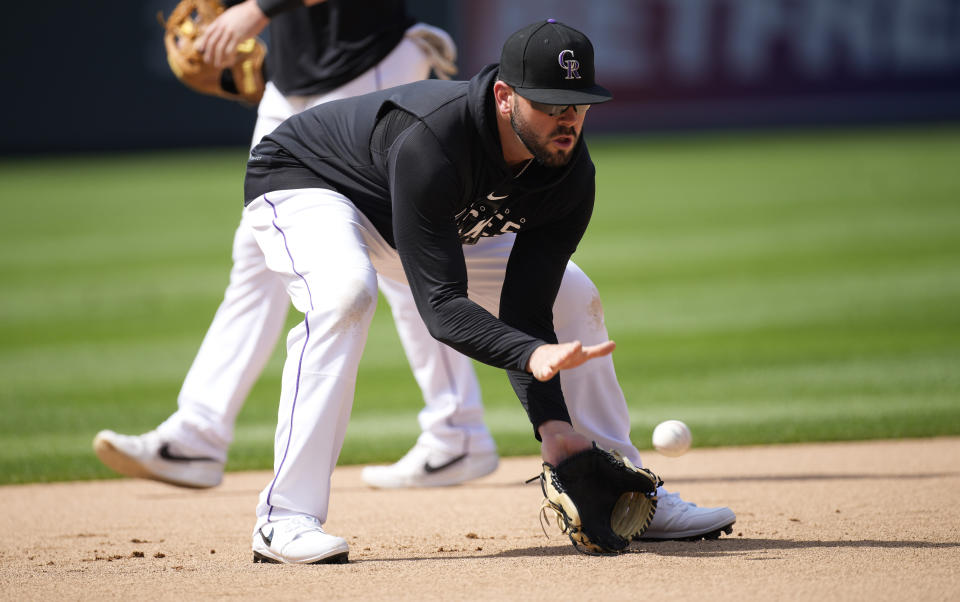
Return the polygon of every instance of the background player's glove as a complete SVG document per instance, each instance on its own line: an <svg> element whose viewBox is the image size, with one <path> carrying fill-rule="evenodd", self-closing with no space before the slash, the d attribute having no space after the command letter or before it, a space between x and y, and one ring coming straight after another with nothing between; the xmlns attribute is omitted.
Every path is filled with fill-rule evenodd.
<svg viewBox="0 0 960 602"><path fill-rule="evenodd" d="M615 553L624 550L632 538L640 535L648 528L656 510L656 490L663 482L649 470L635 467L630 461L617 453L603 450L594 443L593 448L573 455L554 466L544 462L540 480L545 499L540 512L552 511L556 514L558 527L569 536L577 550L595 554Z"/></svg>
<svg viewBox="0 0 960 602"><path fill-rule="evenodd" d="M406 30L405 36L416 44L427 57L433 71L437 78L448 80L457 73L456 61L457 57L457 48L450 35L445 30L423 23L418 23Z"/></svg>
<svg viewBox="0 0 960 602"><path fill-rule="evenodd" d="M180 81L195 91L256 105L262 97L265 85L263 65L267 47L257 38L248 39L237 46L236 62L230 68L222 69L204 62L202 54L195 47L197 39L204 29L224 11L223 5L217 0L181 0L164 23L165 31L164 39L168 62L173 72Z"/></svg>

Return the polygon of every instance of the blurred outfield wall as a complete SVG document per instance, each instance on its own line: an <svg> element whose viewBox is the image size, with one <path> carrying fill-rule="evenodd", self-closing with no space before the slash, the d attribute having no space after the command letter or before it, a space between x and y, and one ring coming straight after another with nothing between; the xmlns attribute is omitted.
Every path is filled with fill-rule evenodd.
<svg viewBox="0 0 960 602"><path fill-rule="evenodd" d="M615 101L591 111L591 129L647 130L932 120L960 119L960 0L596 0L589 2L521 2L513 0L492 0L465 4L462 20L471 26L463 31L464 68L471 72L484 62L499 60L497 50L490 47L490 40L503 39L520 24L551 15L586 32L595 43L598 77L615 94Z"/></svg>
<svg viewBox="0 0 960 602"><path fill-rule="evenodd" d="M591 111L591 131L637 131L960 120L960 0L521 0L409 0L411 14L451 31L461 48L461 73L466 78L487 62L498 61L500 45L509 33L529 22L552 16L588 33L597 47L598 78L615 93L615 101ZM176 0L126 0L122 2L53 0L40 9L11 2L6 22L34 24L4 33L0 58L4 79L0 155L28 153L248 144L255 116L252 108L192 93L175 80L165 62L157 11L169 14Z"/></svg>

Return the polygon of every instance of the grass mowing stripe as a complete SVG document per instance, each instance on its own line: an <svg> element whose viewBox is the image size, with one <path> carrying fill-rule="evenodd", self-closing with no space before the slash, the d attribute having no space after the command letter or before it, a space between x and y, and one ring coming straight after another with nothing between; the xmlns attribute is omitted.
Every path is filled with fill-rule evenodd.
<svg viewBox="0 0 960 602"><path fill-rule="evenodd" d="M634 294L608 295L604 303L609 328L646 332L715 332L757 328L769 324L781 327L818 325L860 329L869 324L905 331L900 324L908 324L911 328L943 331L944 326L958 327L960 316L955 310L960 304L960 266L921 268L887 277L881 274L870 276L844 273L836 277L820 274L744 279L733 277L723 283L721 278L694 280L670 286L648 286ZM916 311L918 307L924 308L923 314Z"/></svg>
<svg viewBox="0 0 960 602"><path fill-rule="evenodd" d="M575 257L600 288L612 337L619 343L614 360L632 412L635 442L645 448L655 422L678 417L691 424L698 445L960 434L960 311L960 181L954 176L960 159L960 127L929 128L634 139L591 139L591 153L598 167L598 195L592 224ZM230 242L238 220L245 148L189 153L158 153L0 161L5 197L32 199L6 206L0 236L0 431L9 450L0 457L0 482L102 477L109 474L93 457L89 440L101 427L136 433L152 428L172 411L180 385L223 292L229 266ZM341 462L395 461L416 438L420 399L384 304L380 304L360 371L357 399ZM283 349L279 346L240 416L228 468L270 468ZM502 371L479 366L487 418L502 453L537 453L537 442Z"/></svg>
<svg viewBox="0 0 960 602"><path fill-rule="evenodd" d="M695 434L695 447L738 444L787 443L817 440L829 441L874 438L878 430L887 431L884 436L913 437L957 434L946 419L956 416L954 398L930 400L921 410L904 406L898 397L862 399L829 400L817 399L826 406L813 416L808 405L783 406L772 412L766 404L755 410L747 407L733 409L695 405L676 405L644 413L645 418L632 421L632 438L640 449L651 453L649 439L654 426L664 418L685 418ZM116 477L108 469L88 459L91 453L91 437L74 433L69 435L21 436L4 437L9 444L0 451L0 471L8 476L7 483ZM341 464L391 461L407 450L419 433L413 412L356 419L350 425ZM262 459L272 453L273 428L266 423L254 426L239 428L227 470L269 469ZM525 417L519 406L515 411L497 409L487 414L487 422L496 433L501 453L531 455L538 454L538 447L523 424Z"/></svg>

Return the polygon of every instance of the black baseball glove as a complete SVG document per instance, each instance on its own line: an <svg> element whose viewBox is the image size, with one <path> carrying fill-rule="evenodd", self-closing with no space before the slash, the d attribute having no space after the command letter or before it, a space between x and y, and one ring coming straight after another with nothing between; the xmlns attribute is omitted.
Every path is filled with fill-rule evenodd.
<svg viewBox="0 0 960 602"><path fill-rule="evenodd" d="M594 443L593 448L573 455L554 466L544 462L540 480L545 499L541 507L541 520L547 510L556 514L558 527L569 536L576 550L591 554L610 554L623 551L632 539L640 535L648 528L656 510L657 500L656 492L662 481L649 470L635 467L630 461L616 452L609 452L600 448Z"/></svg>

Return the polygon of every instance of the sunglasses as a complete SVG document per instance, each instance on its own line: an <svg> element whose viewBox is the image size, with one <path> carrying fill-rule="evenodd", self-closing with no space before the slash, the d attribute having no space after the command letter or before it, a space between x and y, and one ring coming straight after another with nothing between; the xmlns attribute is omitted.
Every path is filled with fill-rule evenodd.
<svg viewBox="0 0 960 602"><path fill-rule="evenodd" d="M573 108L575 113L581 113L586 111L592 106L589 104L585 104L557 105L541 103L527 99L528 101L534 109L547 115L553 117L563 114L569 107Z"/></svg>

